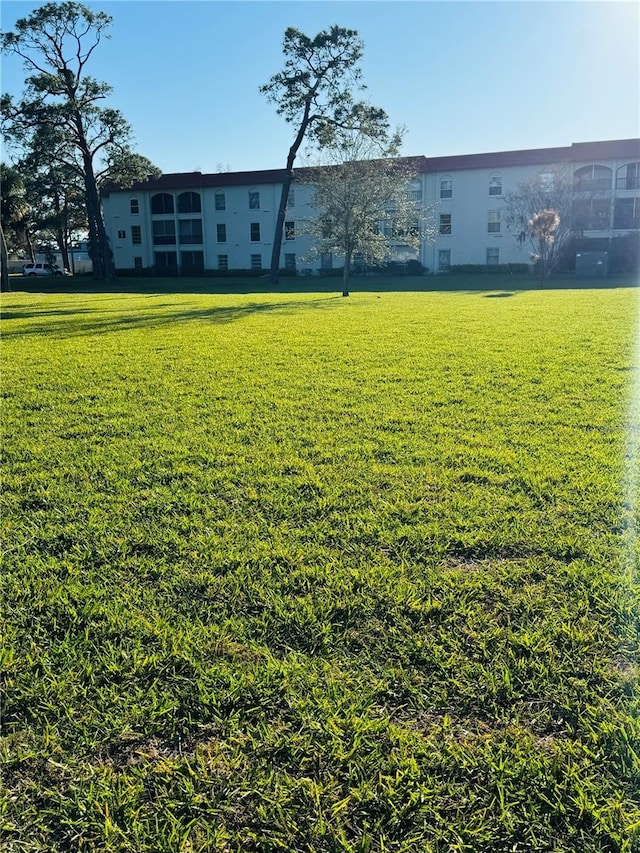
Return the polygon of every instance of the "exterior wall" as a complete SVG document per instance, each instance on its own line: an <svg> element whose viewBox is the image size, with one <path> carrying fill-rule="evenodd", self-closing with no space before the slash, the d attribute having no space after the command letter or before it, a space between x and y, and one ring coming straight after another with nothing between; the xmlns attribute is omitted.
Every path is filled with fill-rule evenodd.
<svg viewBox="0 0 640 853"><path fill-rule="evenodd" d="M425 196L435 206L437 231L441 214L451 214L451 234L438 233L433 244L425 246L422 262L431 271L439 271L439 254L441 250L450 251L450 261L451 265L468 264L485 264L487 260L487 250L498 250L498 260L499 264L516 263L529 263L529 248L519 244L514 234L508 230L504 217L504 197L543 167L514 166L440 171L428 175ZM451 181L451 198L441 198L441 181ZM489 231L489 212L498 214L500 221L492 226L499 229ZM493 184L494 194L490 194L490 181L497 179Z"/></svg>
<svg viewBox="0 0 640 853"><path fill-rule="evenodd" d="M252 269L252 256L260 255L261 268L268 272L271 260L272 242L282 184L268 184L258 183L241 186L221 185L188 190L200 194L202 212L190 214L178 213L177 201L182 189L161 189L173 198L174 212L169 214L151 214L151 204L155 191L136 189L125 192L112 192L103 199L106 227L114 254L116 269L134 269L137 264L143 268L155 266L157 252L203 252L204 269L219 269L219 256L226 256L228 269ZM309 202L310 190L303 186L295 185L293 206L288 209L286 220L296 223L294 239L283 239L281 253L281 266L285 267L285 255L295 254L298 269L310 266L309 255L309 239L300 233L300 220L309 214ZM181 241L179 236L180 220L200 219L202 223L202 242L188 243ZM154 243L153 222L173 223L176 242L162 245ZM249 193L259 193L259 209L249 208ZM140 231L140 244L133 244L133 230L136 226ZM224 194L224 211L216 208L216 198ZM259 239L252 240L252 226L259 225ZM131 200L138 200L138 213L131 213Z"/></svg>
<svg viewBox="0 0 640 853"><path fill-rule="evenodd" d="M423 204L435 210L436 240L421 246L418 258L431 273L445 270L447 264L528 263L530 248L519 244L504 222L504 197L537 172L559 167L576 180L575 188L588 187L588 191L575 193L577 202L587 200L594 207L583 233L587 237L613 237L636 232L640 225L640 139L597 143L583 143L563 148L437 158L412 158L419 172ZM113 191L104 198L105 219L117 269L156 266L160 256L156 253L175 252L177 266L200 251L204 269L225 268L219 256L226 256L227 269L249 269L269 269L273 235L282 184L282 172L275 170L249 173L223 173L209 176L193 173L167 175L125 191ZM301 233L301 221L312 214L310 187L295 182L293 205L288 209L286 220L295 223L295 239L283 239L280 266L285 267L293 254L297 270L321 269L320 257L311 258L309 239ZM201 212L178 214L177 200L181 192L196 192L201 198ZM201 220L202 241L189 244L180 239L181 220ZM151 214L152 197L163 192L173 197L174 213ZM174 242L154 239L154 222L175 232ZM251 209L249 193L259 193L259 207ZM140 244L133 244L133 229L139 229ZM224 209L215 203L218 194L224 194ZM450 234L446 219L439 228L441 215L450 216ZM339 266L343 260L335 257L332 265ZM494 220L489 228L490 212Z"/></svg>

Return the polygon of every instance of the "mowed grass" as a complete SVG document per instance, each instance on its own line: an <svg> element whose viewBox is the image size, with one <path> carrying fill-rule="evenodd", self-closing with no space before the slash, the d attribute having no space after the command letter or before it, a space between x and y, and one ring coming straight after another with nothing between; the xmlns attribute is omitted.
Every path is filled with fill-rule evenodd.
<svg viewBox="0 0 640 853"><path fill-rule="evenodd" d="M637 507L634 503L633 369L638 329L638 290L623 286L604 290L433 292L289 293L4 294L2 330L4 461L4 645L2 851L157 853L200 851L348 851L352 853L620 853L640 850L640 731Z"/></svg>

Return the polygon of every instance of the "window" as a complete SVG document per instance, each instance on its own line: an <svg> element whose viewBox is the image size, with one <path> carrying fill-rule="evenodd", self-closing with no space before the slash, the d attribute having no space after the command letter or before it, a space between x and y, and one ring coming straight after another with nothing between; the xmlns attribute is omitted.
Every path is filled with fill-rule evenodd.
<svg viewBox="0 0 640 853"><path fill-rule="evenodd" d="M295 223L292 221L285 221L285 240L295 240Z"/></svg>
<svg viewBox="0 0 640 853"><path fill-rule="evenodd" d="M556 175L552 172L541 172L539 175L539 182L541 189L548 192L552 192L554 190L556 181Z"/></svg>
<svg viewBox="0 0 640 853"><path fill-rule="evenodd" d="M139 202L138 198L130 198L130 213L136 215L140 213Z"/></svg>
<svg viewBox="0 0 640 853"><path fill-rule="evenodd" d="M141 234L141 226L137 225L133 225L131 228L131 239L133 245L139 245L142 243Z"/></svg>
<svg viewBox="0 0 640 853"><path fill-rule="evenodd" d="M293 185L289 189L286 205L287 209L292 209L295 205L295 191Z"/></svg>
<svg viewBox="0 0 640 853"><path fill-rule="evenodd" d="M160 269L168 271L175 271L177 268L177 253L174 251L169 251L167 252L155 252L155 266Z"/></svg>
<svg viewBox="0 0 640 853"><path fill-rule="evenodd" d="M449 271L451 264L451 250L439 250L438 255L438 267L439 271Z"/></svg>
<svg viewBox="0 0 640 853"><path fill-rule="evenodd" d="M322 270L332 270L332 253L321 253L320 258L320 266Z"/></svg>
<svg viewBox="0 0 640 853"><path fill-rule="evenodd" d="M181 251L181 266L184 273L191 274L196 274L204 272L204 257L202 251Z"/></svg>
<svg viewBox="0 0 640 853"><path fill-rule="evenodd" d="M452 234L452 216L449 212L449 214L440 214L439 221L439 233L445 235Z"/></svg>
<svg viewBox="0 0 640 853"><path fill-rule="evenodd" d="M296 253L285 253L285 269L290 270L296 270Z"/></svg>
<svg viewBox="0 0 640 853"><path fill-rule="evenodd" d="M143 261L142 257L135 257L133 258L134 264L134 269L138 270L143 268L142 267L142 261Z"/></svg>
<svg viewBox="0 0 640 853"><path fill-rule="evenodd" d="M392 238L394 234L395 223L393 219L387 219L378 224L379 233L380 233L387 239Z"/></svg>
<svg viewBox="0 0 640 853"><path fill-rule="evenodd" d="M418 203L422 202L422 189L412 189L407 192L407 199L412 202L416 202Z"/></svg>
<svg viewBox="0 0 640 853"><path fill-rule="evenodd" d="M252 242L260 242L260 223L250 223L250 238Z"/></svg>
<svg viewBox="0 0 640 853"><path fill-rule="evenodd" d="M179 233L179 244L202 244L203 240L202 219L182 219L178 221Z"/></svg>
<svg viewBox="0 0 640 853"><path fill-rule="evenodd" d="M629 230L636 230L640 229L640 197L616 199L614 206L614 229Z"/></svg>
<svg viewBox="0 0 640 853"><path fill-rule="evenodd" d="M219 254L217 257L217 262L218 270L228 270L228 254Z"/></svg>
<svg viewBox="0 0 640 853"><path fill-rule="evenodd" d="M260 209L260 193L255 191L249 193L249 209Z"/></svg>
<svg viewBox="0 0 640 853"><path fill-rule="evenodd" d="M251 270L258 270L262 269L262 256L259 254L251 254Z"/></svg>
<svg viewBox="0 0 640 853"><path fill-rule="evenodd" d="M574 190L579 191L601 191L611 189L612 175L612 170L608 167L600 165L590 165L578 169L574 174Z"/></svg>
<svg viewBox="0 0 640 853"><path fill-rule="evenodd" d="M120 239L125 239L126 237L126 230L118 230L117 235L119 240Z"/></svg>
<svg viewBox="0 0 640 853"><path fill-rule="evenodd" d="M152 222L153 228L153 241L154 245L173 245L176 243L175 230L175 222L172 220L161 220Z"/></svg>
<svg viewBox="0 0 640 853"><path fill-rule="evenodd" d="M215 192L215 210L222 211L226 210L226 198L224 192Z"/></svg>
<svg viewBox="0 0 640 853"><path fill-rule="evenodd" d="M440 198L452 198L452 178L445 176L440 179Z"/></svg>
<svg viewBox="0 0 640 853"><path fill-rule="evenodd" d="M634 162L621 167L617 171L616 188L619 189L628 189L627 190L640 188L640 162Z"/></svg>
<svg viewBox="0 0 640 853"><path fill-rule="evenodd" d="M487 266L499 266L499 248L490 247L486 249L486 260Z"/></svg>
<svg viewBox="0 0 640 853"><path fill-rule="evenodd" d="M489 195L496 196L502 195L502 177L498 175L495 175L490 178L489 183Z"/></svg>
<svg viewBox="0 0 640 853"><path fill-rule="evenodd" d="M199 194L194 192L185 192L178 195L177 203L178 213L201 213L201 199Z"/></svg>
<svg viewBox="0 0 640 853"><path fill-rule="evenodd" d="M217 236L217 243L225 243L227 240L226 224L222 223L218 223L216 226Z"/></svg>
<svg viewBox="0 0 640 853"><path fill-rule="evenodd" d="M174 213L174 206L173 197L169 194L163 193L152 196L151 201L151 213L157 215Z"/></svg>
<svg viewBox="0 0 640 853"><path fill-rule="evenodd" d="M487 229L489 233L499 233L501 230L501 211L497 210L498 211L488 211L488 225Z"/></svg>

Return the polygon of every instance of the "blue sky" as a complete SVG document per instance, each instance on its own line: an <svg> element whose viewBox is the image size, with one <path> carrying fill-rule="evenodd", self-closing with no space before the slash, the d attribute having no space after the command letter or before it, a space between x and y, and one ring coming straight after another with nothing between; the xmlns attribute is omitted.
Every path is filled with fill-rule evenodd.
<svg viewBox="0 0 640 853"><path fill-rule="evenodd" d="M102 43L91 62L90 74L114 86L110 103L122 110L134 129L137 149L165 172L268 169L283 166L293 131L257 90L282 66L282 36L287 26L294 26L311 35L335 23L358 30L366 46L362 67L367 88L365 98L386 110L392 122L408 128L403 153L431 156L566 145L576 142L640 136L640 7L636 2L534 1L491 2L460 0L363 0L356 2L241 0L230 2L180 0L114 0L87 4L113 16L110 40ZM19 59L2 58L2 90L19 94L25 76ZM2 31L10 30L15 20L42 4L2 0Z"/></svg>

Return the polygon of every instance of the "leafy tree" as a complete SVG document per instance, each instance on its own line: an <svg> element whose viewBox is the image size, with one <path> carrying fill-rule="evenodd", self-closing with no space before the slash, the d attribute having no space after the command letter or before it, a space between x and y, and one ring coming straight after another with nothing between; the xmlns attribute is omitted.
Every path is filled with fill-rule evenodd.
<svg viewBox="0 0 640 853"><path fill-rule="evenodd" d="M74 162L66 162L60 159L57 143L58 129L45 125L36 128L23 139L29 148L21 151L22 156L16 163L23 176L27 197L30 202L33 233L42 251L43 246L48 248L55 244L62 257L63 267L71 268L69 250L73 237L85 236L87 229L87 220L83 177Z"/></svg>
<svg viewBox="0 0 640 853"><path fill-rule="evenodd" d="M259 88L271 103L277 104L277 113L295 128L294 141L289 149L274 236L270 272L270 283L277 284L287 200L293 176L293 166L303 139L322 147L331 143L339 129L358 129L373 138L385 139L388 129L388 120L385 111L354 100L353 89L363 89L359 64L363 51L363 44L356 31L333 25L330 29L322 31L312 38L293 27L286 28L283 43L284 69L271 77L268 83Z"/></svg>
<svg viewBox="0 0 640 853"><path fill-rule="evenodd" d="M0 252L1 265L0 274L0 288L5 291L10 289L8 269L8 239L10 234L19 235L25 233L27 219L30 209L25 194L24 182L19 172L14 168L0 162L0 191L2 202L0 209L0 239L1 243Z"/></svg>
<svg viewBox="0 0 640 853"><path fill-rule="evenodd" d="M556 267L561 256L561 250L571 238L574 232L572 225L572 204L574 196L572 184L561 167L554 167L538 172L522 183L513 191L504 196L505 221L509 230L513 232L521 245L528 243L532 251L532 260L539 262L542 276L547 278ZM554 217L543 215L553 211ZM553 225L553 229L544 232Z"/></svg>
<svg viewBox="0 0 640 853"><path fill-rule="evenodd" d="M304 171L304 180L312 185L316 217L301 223L301 232L311 236L314 252L336 253L344 258L343 279L343 296L348 296L351 264L355 254L361 254L370 262L382 262L394 252L416 252L422 240L433 236L432 209L426 210L416 192L411 193L410 184L418 176L411 160L397 157L403 134L398 130L388 142L377 142L361 132L341 132L337 134L329 151L328 164Z"/></svg>
<svg viewBox="0 0 640 853"><path fill-rule="evenodd" d="M112 88L86 74L86 65L110 26L111 17L102 12L97 12L77 2L48 3L16 22L15 31L3 34L1 44L4 52L20 56L29 74L23 99L16 105L9 96L3 96L2 111L5 130L26 155L31 154L42 164L42 151L47 150L50 163L68 169L68 176L77 175L82 183L88 235L95 278L109 280L115 277L113 259L104 224L99 194L100 184L113 171L130 179L148 176L139 172L149 161L134 154L130 148L131 129L119 111L100 105Z"/></svg>

